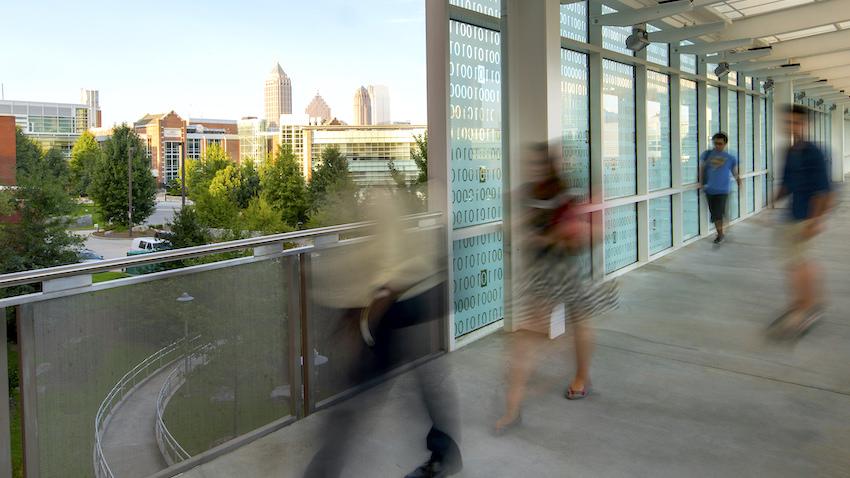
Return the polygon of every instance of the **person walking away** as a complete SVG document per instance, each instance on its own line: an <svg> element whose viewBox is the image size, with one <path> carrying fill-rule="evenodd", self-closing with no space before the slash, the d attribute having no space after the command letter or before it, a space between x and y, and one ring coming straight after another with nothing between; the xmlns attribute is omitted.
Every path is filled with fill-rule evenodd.
<svg viewBox="0 0 850 478"><path fill-rule="evenodd" d="M808 331L822 315L822 290L823 272L811 256L811 241L824 230L824 216L831 207L833 199L829 179L826 155L817 145L807 139L808 122L807 109L795 104L787 109L785 125L792 138L792 145L785 154L785 162L781 189L777 192L776 201L789 196L790 204L782 234L785 247L784 254L787 260L787 275L791 301L788 311L771 325L769 332L774 338L796 338Z"/></svg>
<svg viewBox="0 0 850 478"><path fill-rule="evenodd" d="M714 149L706 151L701 155L701 161L703 173L702 180L710 213L710 219L715 225L717 234L714 243L719 244L725 239L724 224L726 214L728 198L731 191L731 182L733 175L740 189L741 180L739 174L737 157L726 151L728 143L728 136L722 132L717 132L712 138Z"/></svg>

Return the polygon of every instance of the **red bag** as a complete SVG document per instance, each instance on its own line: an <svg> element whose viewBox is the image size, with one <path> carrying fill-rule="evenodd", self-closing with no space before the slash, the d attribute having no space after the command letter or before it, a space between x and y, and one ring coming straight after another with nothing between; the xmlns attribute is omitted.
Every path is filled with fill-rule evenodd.
<svg viewBox="0 0 850 478"><path fill-rule="evenodd" d="M567 200L555 210L550 227L552 231L564 245L571 249L577 249L587 244L590 240L590 228L588 222L578 215L575 201L571 200Z"/></svg>

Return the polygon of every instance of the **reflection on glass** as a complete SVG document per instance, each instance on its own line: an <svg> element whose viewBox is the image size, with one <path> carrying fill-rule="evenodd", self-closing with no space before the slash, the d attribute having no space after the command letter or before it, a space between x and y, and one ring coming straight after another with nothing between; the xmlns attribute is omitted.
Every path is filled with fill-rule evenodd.
<svg viewBox="0 0 850 478"><path fill-rule="evenodd" d="M635 118L634 70L632 66L605 59L603 63L603 93L602 97L603 115L603 136L602 140L604 197L608 199L632 195L636 194L636 151Z"/></svg>
<svg viewBox="0 0 850 478"><path fill-rule="evenodd" d="M673 243L672 226L672 202L670 197L651 199L648 203L649 209L648 219L650 220L648 225L650 246L650 255L653 255L672 247Z"/></svg>
<svg viewBox="0 0 850 478"><path fill-rule="evenodd" d="M567 38L582 42L587 42L588 38L587 29L587 2L585 0L560 6L560 26L561 36Z"/></svg>
<svg viewBox="0 0 850 478"><path fill-rule="evenodd" d="M562 139L565 175L569 183L568 186L585 201L589 200L590 188L590 146L588 141L589 121L588 76L588 60L587 55L569 50L561 49L561 78L562 122L563 132Z"/></svg>
<svg viewBox="0 0 850 478"><path fill-rule="evenodd" d="M683 191L682 196L683 234L684 241L699 235L699 190L694 189L693 190Z"/></svg>
<svg viewBox="0 0 850 478"><path fill-rule="evenodd" d="M671 187L670 136L670 109L669 76L652 71L647 71L647 158L649 175L648 179L650 191Z"/></svg>
<svg viewBox="0 0 850 478"><path fill-rule="evenodd" d="M709 85L707 88L707 136L707 144L711 145L711 137L717 132L721 131L720 120L720 93L718 87Z"/></svg>
<svg viewBox="0 0 850 478"><path fill-rule="evenodd" d="M692 184L698 182L698 160L699 156L698 131L698 111L697 82L682 79L680 83L680 123L680 141L682 172L682 184Z"/></svg>
<svg viewBox="0 0 850 478"><path fill-rule="evenodd" d="M625 47L626 39L632 32L632 27L622 27L602 26L602 38L603 48L628 55L633 56L634 52ZM602 14L616 13L616 10L603 4L602 7Z"/></svg>
<svg viewBox="0 0 850 478"><path fill-rule="evenodd" d="M490 16L497 17L501 17L501 0L450 0L450 4Z"/></svg>
<svg viewBox="0 0 850 478"><path fill-rule="evenodd" d="M652 43L646 48L647 54L647 59L652 62L666 66L669 66L669 45L666 43ZM647 23L647 32L655 32L660 31L660 29Z"/></svg>
<svg viewBox="0 0 850 478"><path fill-rule="evenodd" d="M740 161L739 150L738 119L738 95L736 91L729 90L727 98L728 112L728 125L726 129L729 140L727 151L731 154L735 155Z"/></svg>
<svg viewBox="0 0 850 478"><path fill-rule="evenodd" d="M500 34L496 32L456 21L450 21L450 108L451 154L452 224L455 229L497 221L502 219L502 197L501 95Z"/></svg>
<svg viewBox="0 0 850 478"><path fill-rule="evenodd" d="M754 114L754 99L751 95L746 95L745 108L746 134L744 140L744 149L746 150L747 160L743 161L745 164L745 170L748 172L755 170L755 153L754 149L755 131L754 123L755 119Z"/></svg>
<svg viewBox="0 0 850 478"><path fill-rule="evenodd" d="M610 273L637 262L638 258L637 225L637 211L634 203L605 210L605 245L604 249L605 257L605 272Z"/></svg>
<svg viewBox="0 0 850 478"><path fill-rule="evenodd" d="M732 181L728 203L728 212L730 220L734 220L740 218L739 189L736 181Z"/></svg>

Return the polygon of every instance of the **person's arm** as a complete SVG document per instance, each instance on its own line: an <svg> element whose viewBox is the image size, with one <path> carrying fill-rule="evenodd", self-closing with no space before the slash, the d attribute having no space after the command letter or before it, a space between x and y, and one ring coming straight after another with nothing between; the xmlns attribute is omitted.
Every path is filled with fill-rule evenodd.
<svg viewBox="0 0 850 478"><path fill-rule="evenodd" d="M737 160L733 169L733 173L739 189L742 187L742 182L739 171L739 165Z"/></svg>

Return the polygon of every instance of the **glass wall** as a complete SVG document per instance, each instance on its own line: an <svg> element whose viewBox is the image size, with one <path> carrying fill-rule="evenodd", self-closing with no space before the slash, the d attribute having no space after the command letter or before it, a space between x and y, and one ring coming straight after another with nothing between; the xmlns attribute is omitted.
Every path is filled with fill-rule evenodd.
<svg viewBox="0 0 850 478"><path fill-rule="evenodd" d="M605 213L605 272L610 273L637 262L638 258L637 215L636 205L630 204L607 209Z"/></svg>
<svg viewBox="0 0 850 478"><path fill-rule="evenodd" d="M682 170L682 184L692 184L698 182L698 159L700 154L698 140L698 124L699 116L698 109L697 82L681 79L680 84L680 142Z"/></svg>
<svg viewBox="0 0 850 478"><path fill-rule="evenodd" d="M682 192L682 221L683 239L687 240L698 236L700 231L700 225L699 190L694 189Z"/></svg>
<svg viewBox="0 0 850 478"><path fill-rule="evenodd" d="M588 38L587 25L587 1L579 1L577 2L560 6L560 14L561 36L567 38L582 42L587 42Z"/></svg>
<svg viewBox="0 0 850 478"><path fill-rule="evenodd" d="M672 247L673 245L672 222L672 201L670 197L655 198L649 201L649 249L650 255L656 254Z"/></svg>
<svg viewBox="0 0 850 478"><path fill-rule="evenodd" d="M767 102L765 98L761 98L759 99L761 111L761 120L759 124L759 139L761 142L761 146L758 159L758 165L757 170L761 171L767 169L767 156L768 152L767 131Z"/></svg>
<svg viewBox="0 0 850 478"><path fill-rule="evenodd" d="M717 132L721 131L720 114L720 92L718 87L709 85L707 88L707 109L706 113L707 129L707 144L711 144L711 137Z"/></svg>
<svg viewBox="0 0 850 478"><path fill-rule="evenodd" d="M602 26L602 44L603 48L628 55L633 56L634 52L625 47L626 38L632 33L632 27L622 27ZM617 13L615 9L603 4L602 7L602 14Z"/></svg>
<svg viewBox="0 0 850 478"><path fill-rule="evenodd" d="M670 132L670 99L669 76L653 71L647 71L647 124L646 128L647 140L647 153L649 190L665 189L671 187Z"/></svg>
<svg viewBox="0 0 850 478"><path fill-rule="evenodd" d="M660 65L669 66L669 45L666 43L652 43L646 47L647 55L647 59L652 62ZM648 32L655 32L660 31L660 29L648 23L646 30Z"/></svg>
<svg viewBox="0 0 850 478"><path fill-rule="evenodd" d="M753 213L755 209L755 177L751 177L747 179L747 194L746 192L747 200L747 213Z"/></svg>
<svg viewBox="0 0 850 478"><path fill-rule="evenodd" d="M725 131L729 138L729 141L727 151L740 159L738 125L738 97L737 92L730 90L727 97L728 113L728 123Z"/></svg>
<svg viewBox="0 0 850 478"><path fill-rule="evenodd" d="M730 220L734 220L740 218L740 195L739 188L737 182L733 180L728 201L728 212Z"/></svg>
<svg viewBox="0 0 850 478"><path fill-rule="evenodd" d="M576 52L569 50L561 49L561 75L562 121L563 133L562 137L565 175L569 184L581 197L582 201L589 200L590 188L590 159L589 126L588 67L588 58L586 54Z"/></svg>
<svg viewBox="0 0 850 478"><path fill-rule="evenodd" d="M742 157L742 163L744 163L744 170L750 172L755 170L755 149L754 151L755 130L754 119L755 121L754 110L754 98L749 95L745 95L745 105L746 117L745 122L746 134L744 140L744 149L746 152L746 161L744 161Z"/></svg>
<svg viewBox="0 0 850 478"><path fill-rule="evenodd" d="M606 199L628 196L636 194L636 145L635 112L634 67L605 59L602 63L603 78L602 91L603 135L602 141L603 171L603 181L604 195Z"/></svg>

